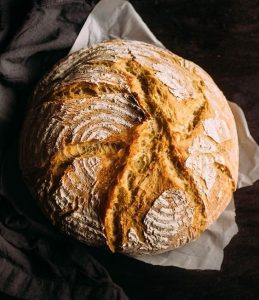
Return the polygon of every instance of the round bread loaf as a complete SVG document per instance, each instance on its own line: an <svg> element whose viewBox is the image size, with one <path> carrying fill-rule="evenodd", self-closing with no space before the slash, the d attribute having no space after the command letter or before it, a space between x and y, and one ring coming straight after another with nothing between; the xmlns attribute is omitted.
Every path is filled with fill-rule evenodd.
<svg viewBox="0 0 259 300"><path fill-rule="evenodd" d="M131 255L162 252L181 246L196 238L213 222L218 218L230 201L237 184L238 168L238 142L234 119L225 97L207 73L195 64L163 49L139 41L110 40L88 49L83 49L70 55L54 66L53 70L40 82L33 94L22 132L20 147L20 165L27 185L47 216L65 232L90 245L99 246L106 245L113 251L120 251Z"/></svg>

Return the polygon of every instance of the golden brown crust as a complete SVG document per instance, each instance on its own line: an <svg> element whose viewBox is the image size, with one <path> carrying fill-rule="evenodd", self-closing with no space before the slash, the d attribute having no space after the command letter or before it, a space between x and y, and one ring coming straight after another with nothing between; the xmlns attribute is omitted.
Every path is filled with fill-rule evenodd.
<svg viewBox="0 0 259 300"><path fill-rule="evenodd" d="M20 162L24 177L33 194L40 202L46 214L66 232L91 245L107 245L113 251L118 251L134 254L161 252L178 247L197 237L216 219L228 204L236 187L238 169L238 145L234 119L224 96L206 72L193 63L185 60L170 52L142 42L114 40L102 43L89 49L84 49L69 56L58 64L53 69L41 82L35 90L22 133Z"/></svg>

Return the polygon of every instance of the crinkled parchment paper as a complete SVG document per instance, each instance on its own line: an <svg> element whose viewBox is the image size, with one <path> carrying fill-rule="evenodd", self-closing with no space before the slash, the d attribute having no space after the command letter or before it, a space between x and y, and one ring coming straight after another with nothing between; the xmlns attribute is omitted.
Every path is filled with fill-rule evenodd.
<svg viewBox="0 0 259 300"><path fill-rule="evenodd" d="M156 265L169 266L175 266L187 269L203 269L220 270L223 259L223 250L233 237L239 231L235 219L235 208L233 198L229 205L216 222L209 227L199 238L180 248L157 255L136 256L135 258L148 263ZM117 38L145 41L160 47L164 47L155 37L129 2L120 0L101 0L96 6L87 19L71 50L73 52L85 47L89 47L108 39ZM229 102L231 108L235 118L238 132L240 155L240 159L238 188L251 185L259 178L259 147L251 136L247 124L243 111L235 103Z"/></svg>

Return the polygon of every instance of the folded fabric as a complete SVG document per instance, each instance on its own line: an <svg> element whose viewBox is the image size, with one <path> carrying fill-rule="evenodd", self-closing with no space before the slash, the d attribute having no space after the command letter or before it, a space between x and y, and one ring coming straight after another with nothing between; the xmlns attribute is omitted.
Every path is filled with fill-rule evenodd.
<svg viewBox="0 0 259 300"><path fill-rule="evenodd" d="M69 0L30 1L0 0L0 130L0 164L1 168L0 187L0 291L13 296L24 299L104 299L127 299L122 289L115 284L104 267L88 254L88 247L62 234L52 226L43 215L22 181L18 163L18 150L19 130L21 126L27 101L32 90L37 82L53 65L57 60L66 55L73 44L87 16L97 1Z"/></svg>

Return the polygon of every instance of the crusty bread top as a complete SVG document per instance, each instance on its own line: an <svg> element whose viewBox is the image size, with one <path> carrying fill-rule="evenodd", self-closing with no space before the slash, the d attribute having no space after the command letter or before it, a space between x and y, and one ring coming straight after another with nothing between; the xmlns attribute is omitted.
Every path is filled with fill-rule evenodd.
<svg viewBox="0 0 259 300"><path fill-rule="evenodd" d="M134 41L112 40L100 44L88 49L84 49L70 55L55 66L51 72L42 80L34 92L22 133L20 157L21 168L25 179L34 196L39 200L44 211L52 221L68 233L91 245L107 245L113 251L122 251L130 254L155 253L178 247L197 237L218 217L228 204L236 187L238 170L238 146L235 122L225 97L207 73L195 64L167 51L145 43Z"/></svg>

